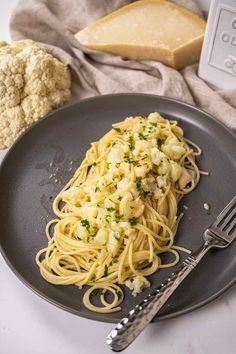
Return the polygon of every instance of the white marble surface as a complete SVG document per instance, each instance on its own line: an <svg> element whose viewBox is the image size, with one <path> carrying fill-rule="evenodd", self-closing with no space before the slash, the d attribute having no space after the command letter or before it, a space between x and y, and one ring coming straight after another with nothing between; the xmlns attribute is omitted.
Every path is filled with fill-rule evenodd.
<svg viewBox="0 0 236 354"><path fill-rule="evenodd" d="M10 270L0 255L0 354L41 354L46 353L55 354L59 353L64 354L104 354L109 352L105 344L106 335L114 326L80 318L63 311L42 300L22 284ZM126 352L132 354L172 353L177 354L219 354L223 353L236 354L236 338L235 334L236 322L236 285L214 302L192 313L170 320L155 324L151 324ZM9 40L8 25L9 16L17 0L0 1L0 32L2 40ZM5 153L0 152L0 161Z"/></svg>

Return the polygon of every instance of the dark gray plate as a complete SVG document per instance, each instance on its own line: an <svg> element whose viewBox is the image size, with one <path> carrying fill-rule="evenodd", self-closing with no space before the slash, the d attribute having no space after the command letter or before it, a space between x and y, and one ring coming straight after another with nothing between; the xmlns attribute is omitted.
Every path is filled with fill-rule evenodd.
<svg viewBox="0 0 236 354"><path fill-rule="evenodd" d="M40 275L34 259L37 251L47 245L44 230L46 222L53 217L51 207L52 199L73 174L92 141L99 139L105 132L111 128L111 124L131 115L142 114L158 111L166 117L179 120L187 137L201 146L204 152L198 163L202 169L210 172L209 177L203 177L197 188L181 202L189 207L182 219L175 242L192 250L196 249L201 245L203 230L213 222L214 218L236 193L236 138L226 128L209 115L189 105L170 99L152 95L134 94L117 94L97 97L85 100L54 112L27 131L12 147L3 161L0 171L0 213L1 227L0 238L1 250L7 262L16 275L37 294L57 306L81 316L102 321L115 322L122 317L151 290L147 289L135 298L131 296L129 291L125 291L125 299L121 311L113 314L95 314L86 309L81 302L85 289L81 290L74 286L55 286L46 282ZM179 315L199 307L215 298L236 281L236 242L228 248L220 251L211 252L192 273L178 289L163 308L157 320ZM150 277L153 287L157 286L174 268L160 271ZM206 202L211 206L210 211L206 211L202 205Z"/></svg>

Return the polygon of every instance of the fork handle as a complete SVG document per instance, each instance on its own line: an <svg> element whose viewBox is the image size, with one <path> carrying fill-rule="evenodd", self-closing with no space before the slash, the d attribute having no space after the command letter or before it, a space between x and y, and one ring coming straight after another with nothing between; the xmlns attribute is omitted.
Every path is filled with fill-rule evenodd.
<svg viewBox="0 0 236 354"><path fill-rule="evenodd" d="M107 338L107 344L113 351L117 352L121 351L131 344L134 340L143 330L147 325L159 311L173 293L182 282L197 265L211 247L207 242L206 242L200 251L199 251L194 254L187 257L180 268L169 276L155 291L150 294L139 304L134 307L116 326L110 333Z"/></svg>

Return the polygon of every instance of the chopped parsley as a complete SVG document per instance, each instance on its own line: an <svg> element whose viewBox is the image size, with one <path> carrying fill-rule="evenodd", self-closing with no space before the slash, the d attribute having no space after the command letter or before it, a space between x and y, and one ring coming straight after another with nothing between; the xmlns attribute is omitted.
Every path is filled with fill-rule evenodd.
<svg viewBox="0 0 236 354"><path fill-rule="evenodd" d="M95 188L95 193L98 192L102 191L101 190L98 186Z"/></svg>
<svg viewBox="0 0 236 354"><path fill-rule="evenodd" d="M152 127L157 127L157 123L151 122L150 121L150 125L154 126Z"/></svg>
<svg viewBox="0 0 236 354"><path fill-rule="evenodd" d="M136 187L138 191L141 191L142 178L140 177L136 177L136 182L135 180L136 184Z"/></svg>
<svg viewBox="0 0 236 354"><path fill-rule="evenodd" d="M116 127L113 127L113 128L116 132L121 133L121 129Z"/></svg>
<svg viewBox="0 0 236 354"><path fill-rule="evenodd" d="M92 282L96 280L96 274L94 273L91 278L91 280Z"/></svg>
<svg viewBox="0 0 236 354"><path fill-rule="evenodd" d="M135 142L133 136L130 136L128 142L129 140L129 146L130 150L134 150L135 146Z"/></svg>
<svg viewBox="0 0 236 354"><path fill-rule="evenodd" d="M137 224L137 219L134 217L129 219L129 223L133 226Z"/></svg>
<svg viewBox="0 0 236 354"><path fill-rule="evenodd" d="M51 194L49 198L51 200L53 200L53 196Z"/></svg>
<svg viewBox="0 0 236 354"><path fill-rule="evenodd" d="M145 154L144 157L143 156L141 160L144 160L148 158L148 154Z"/></svg>
<svg viewBox="0 0 236 354"><path fill-rule="evenodd" d="M135 161L128 157L126 157L125 156L124 161L130 164L135 162Z"/></svg>
<svg viewBox="0 0 236 354"><path fill-rule="evenodd" d="M105 220L108 224L110 222L109 218L112 216L110 214L106 214L105 216Z"/></svg>
<svg viewBox="0 0 236 354"><path fill-rule="evenodd" d="M77 240L81 240L82 239L78 236L77 235Z"/></svg>
<svg viewBox="0 0 236 354"><path fill-rule="evenodd" d="M105 264L103 277L107 277L108 275L108 266L106 265Z"/></svg>
<svg viewBox="0 0 236 354"><path fill-rule="evenodd" d="M88 219L85 219L81 220L81 225L84 227L88 230L90 226L89 220Z"/></svg>
<svg viewBox="0 0 236 354"><path fill-rule="evenodd" d="M137 134L139 135L139 139L142 140L147 140L147 137L142 133Z"/></svg>
<svg viewBox="0 0 236 354"><path fill-rule="evenodd" d="M143 194L144 198L145 198L151 193L148 191L144 191Z"/></svg>
<svg viewBox="0 0 236 354"><path fill-rule="evenodd" d="M123 197L124 196L119 195L117 198L118 201L121 201Z"/></svg>
<svg viewBox="0 0 236 354"><path fill-rule="evenodd" d="M95 289L91 292L91 296L96 296L98 294L99 290L97 287L96 289Z"/></svg>
<svg viewBox="0 0 236 354"><path fill-rule="evenodd" d="M116 215L115 223L116 221L117 223L125 216L122 214L120 215Z"/></svg>
<svg viewBox="0 0 236 354"><path fill-rule="evenodd" d="M158 138L157 140L157 144L161 146L165 141L164 139Z"/></svg>
<svg viewBox="0 0 236 354"><path fill-rule="evenodd" d="M108 207L110 208L106 208L108 212L112 212L116 210L115 209L114 207Z"/></svg>
<svg viewBox="0 0 236 354"><path fill-rule="evenodd" d="M94 161L93 166L96 166L98 164L95 162Z"/></svg>

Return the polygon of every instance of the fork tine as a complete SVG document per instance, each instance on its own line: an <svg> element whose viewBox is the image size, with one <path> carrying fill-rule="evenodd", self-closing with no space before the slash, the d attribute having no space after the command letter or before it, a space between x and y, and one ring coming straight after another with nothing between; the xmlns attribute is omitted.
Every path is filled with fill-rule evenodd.
<svg viewBox="0 0 236 354"><path fill-rule="evenodd" d="M232 231L235 227L236 225L236 217L231 224L230 222L230 224L227 230L227 231L230 235ZM234 235L236 233L236 229L235 229L232 234Z"/></svg>
<svg viewBox="0 0 236 354"><path fill-rule="evenodd" d="M218 226L222 221L224 221L225 218L228 212L229 212L236 202L236 194L234 197L226 206L217 217L215 223L214 221L214 225Z"/></svg>
<svg viewBox="0 0 236 354"><path fill-rule="evenodd" d="M225 219L223 219L221 223L218 224L218 226L221 230L225 230L226 229L230 226L230 221L231 223L236 216L236 205L230 212Z"/></svg>

